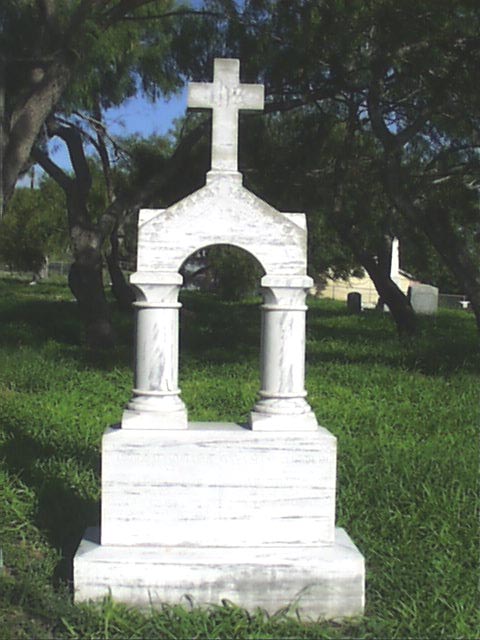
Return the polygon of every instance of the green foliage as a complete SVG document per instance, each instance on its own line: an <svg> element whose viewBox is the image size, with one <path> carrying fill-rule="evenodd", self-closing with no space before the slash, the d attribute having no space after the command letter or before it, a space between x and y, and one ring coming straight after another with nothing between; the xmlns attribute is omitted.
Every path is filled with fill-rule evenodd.
<svg viewBox="0 0 480 640"><path fill-rule="evenodd" d="M427 238L421 234L415 233L410 229L408 233L404 236L400 232L401 243L400 248L402 269L411 274L419 281L433 285L439 288L440 292L444 293L465 295L465 292L461 286L432 247ZM402 242L402 235L404 239Z"/></svg>
<svg viewBox="0 0 480 640"><path fill-rule="evenodd" d="M99 519L100 440L106 425L117 422L131 391L132 323L116 316L122 345L112 354L88 353L79 344L80 328L68 290L58 285L25 286L22 282L0 281L0 536L6 572L0 579L0 624L5 637L26 638L345 638L478 638L479 621L477 601L477 448L479 357L474 321L469 313L442 311L436 320L423 319L419 340L400 342L386 316L373 312L351 317L340 303L311 300L307 333L307 389L318 420L338 437L338 525L346 528L367 559L367 594L365 618L338 623L305 624L282 613L270 618L260 611L249 614L229 604L202 610L188 603L142 612L113 603L109 598L94 606L73 606L65 585L70 577L71 560L84 529ZM258 349L261 331L258 300L243 304L222 302L213 296L184 292L181 351L181 383L183 396L193 420L245 420L258 388Z"/></svg>
<svg viewBox="0 0 480 640"><path fill-rule="evenodd" d="M263 269L253 256L245 251L233 246L216 246L208 249L207 260L213 279L215 289L222 300L240 300L256 293L259 287L261 277L264 273Z"/></svg>
<svg viewBox="0 0 480 640"><path fill-rule="evenodd" d="M399 3L383 0L360 2L247 1L233 8L229 1L209 0L209 8L230 7L228 23L222 23L223 45L229 55L242 58L244 76L261 79L266 86L269 110L281 115L270 115L260 140L255 131L246 158L250 163L248 176L261 194L271 191L280 208L309 211L310 229L316 234L315 216L321 216L348 247L340 262L346 265L354 251L357 264L363 253L373 258L381 256L385 236L398 235L404 245L415 244L419 234L424 234L456 280L458 289L478 298L479 252L474 247L479 231L477 122L479 95L471 82L480 60L477 35L480 23L479 6L470 0L405 2ZM408 267L426 272L419 250L411 249ZM448 282L442 269L432 274L436 263L432 259L429 281ZM315 269L321 266L320 251L312 254ZM310 246L320 246L320 235Z"/></svg>
<svg viewBox="0 0 480 640"><path fill-rule="evenodd" d="M356 156L343 187L343 207L333 214L336 184L335 163L341 149L345 128L333 111L316 109L307 106L290 112L250 120L241 152L242 162L247 165L247 186L282 211L306 211L308 223L308 266L315 279L321 278L326 274L344 278L361 273L360 252L379 254L383 248L386 236L392 235L396 226L392 215L392 211L379 184L374 164L375 151L370 140L358 139L351 155Z"/></svg>
<svg viewBox="0 0 480 640"><path fill-rule="evenodd" d="M0 48L10 68L7 96L7 109L12 112L29 80L28 73L36 64L46 69L58 53L59 46L66 47L71 60L75 62L75 74L62 99L61 110L68 114L75 110L91 110L99 96L102 107L107 108L119 104L140 90L153 99L174 92L182 83L178 68L172 55L171 42L174 31L175 17L153 20L145 19L149 15L161 15L171 13L175 9L173 0L156 0L143 7L137 2L126 3L123 12L131 8L137 19L133 20L115 18L111 11L113 3L109 2L79 10L79 1L56 0L50 18L46 20L38 2L31 0L3 3L0 12Z"/></svg>
<svg viewBox="0 0 480 640"><path fill-rule="evenodd" d="M161 173L165 166L166 161L171 155L173 151L172 141L166 136L151 135L148 139L141 139L136 136L129 137L121 139L121 147L127 151L117 164L115 176L116 182L116 190L125 192L130 191L134 192L141 184L150 178Z"/></svg>
<svg viewBox="0 0 480 640"><path fill-rule="evenodd" d="M17 189L11 201L7 212L0 224L0 259L14 269L21 271L39 272L45 262L46 256L50 254L60 255L65 252L67 244L67 237L64 198L61 192L50 179L42 183L40 189L33 189L21 188Z"/></svg>

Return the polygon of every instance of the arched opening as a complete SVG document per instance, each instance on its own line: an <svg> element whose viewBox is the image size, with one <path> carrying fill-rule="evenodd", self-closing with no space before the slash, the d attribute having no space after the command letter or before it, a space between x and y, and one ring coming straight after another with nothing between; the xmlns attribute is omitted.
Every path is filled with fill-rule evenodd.
<svg viewBox="0 0 480 640"><path fill-rule="evenodd" d="M183 277L183 289L194 291L209 292L215 294L223 300L228 301L238 301L258 294L260 279L266 272L260 262L253 254L241 247L231 244L213 244L201 248L191 254L182 264L180 272Z"/></svg>
<svg viewBox="0 0 480 640"><path fill-rule="evenodd" d="M252 253L231 244L215 244L200 248L185 260L180 270L184 280L180 296L182 307L180 313L180 384L183 399L189 411L189 420L201 422L247 422L249 413L255 401L260 384L260 368L259 363L261 327L260 305L262 301L260 282L265 270Z"/></svg>

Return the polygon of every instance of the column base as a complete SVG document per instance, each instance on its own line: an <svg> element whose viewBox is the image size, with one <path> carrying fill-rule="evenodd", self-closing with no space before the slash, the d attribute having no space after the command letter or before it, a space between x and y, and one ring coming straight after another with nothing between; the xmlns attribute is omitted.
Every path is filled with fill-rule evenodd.
<svg viewBox="0 0 480 640"><path fill-rule="evenodd" d="M253 431L317 431L319 427L316 417L313 411L301 414L269 414L256 411L250 412L250 418L249 422L250 426Z"/></svg>
<svg viewBox="0 0 480 640"><path fill-rule="evenodd" d="M113 545L98 545L98 530L87 530L74 559L75 602L98 600L109 594L117 601L148 608L153 605L182 603L186 595L192 598L195 605L221 604L225 599L252 612L261 607L271 615L284 608L306 620L322 618L334 619L362 615L364 607L364 558L343 529L335 529L335 543L324 546L246 547L119 546Z"/></svg>
<svg viewBox="0 0 480 640"><path fill-rule="evenodd" d="M127 409L123 412L121 424L121 429L156 430L182 430L188 428L188 417L187 412L169 413L149 412Z"/></svg>

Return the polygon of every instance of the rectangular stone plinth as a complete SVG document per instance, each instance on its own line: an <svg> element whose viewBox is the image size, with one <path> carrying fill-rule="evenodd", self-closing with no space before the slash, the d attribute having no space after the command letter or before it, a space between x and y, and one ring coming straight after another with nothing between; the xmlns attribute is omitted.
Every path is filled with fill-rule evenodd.
<svg viewBox="0 0 480 640"><path fill-rule="evenodd" d="M75 602L100 599L110 593L115 600L144 607L158 604L186 602L185 596L191 596L195 605L219 604L226 599L252 612L259 607L272 614L288 605L304 619L339 618L363 614L364 604L364 559L343 529L336 529L334 543L326 546L252 547L189 547L125 546L99 545L93 538L93 531L83 539L74 561Z"/></svg>
<svg viewBox="0 0 480 640"><path fill-rule="evenodd" d="M230 423L190 423L188 430L156 431L108 429L103 439L102 462L102 545L133 545L231 547L251 546L322 545L333 543L335 514L336 439L322 427L314 432L285 432L276 434L257 432Z"/></svg>

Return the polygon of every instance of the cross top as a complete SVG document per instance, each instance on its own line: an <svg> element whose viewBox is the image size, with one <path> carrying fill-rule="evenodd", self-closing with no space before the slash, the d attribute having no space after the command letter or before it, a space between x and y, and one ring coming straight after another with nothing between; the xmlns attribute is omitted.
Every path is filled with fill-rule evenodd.
<svg viewBox="0 0 480 640"><path fill-rule="evenodd" d="M213 83L188 83L188 106L195 108L209 108L213 109L212 128L212 145L211 168L213 172L237 172L238 152L238 113L239 109L263 110L264 102L264 85L240 84L239 76L240 64L238 59L216 59L214 61L214 76Z"/></svg>

